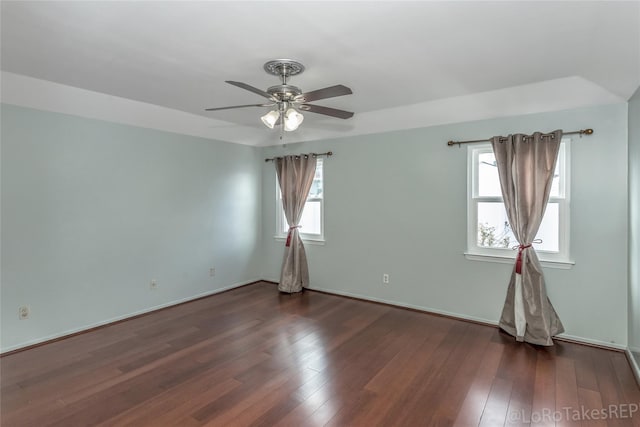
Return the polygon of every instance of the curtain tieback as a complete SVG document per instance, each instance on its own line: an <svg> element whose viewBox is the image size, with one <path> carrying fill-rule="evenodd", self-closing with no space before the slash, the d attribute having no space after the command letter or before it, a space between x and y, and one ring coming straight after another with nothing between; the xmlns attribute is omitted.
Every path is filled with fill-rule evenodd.
<svg viewBox="0 0 640 427"><path fill-rule="evenodd" d="M526 249L532 247L532 244L535 243L537 244L542 243L542 239L535 239L530 243L526 245L521 244L517 246L515 246L511 249L518 249L518 252L516 260L516 273L521 274L522 270L522 252Z"/></svg>
<svg viewBox="0 0 640 427"><path fill-rule="evenodd" d="M293 226L289 227L289 229L287 237L285 246L290 248L291 238L293 230L302 227L299 225L295 226Z"/></svg>
<svg viewBox="0 0 640 427"><path fill-rule="evenodd" d="M526 249L532 246L531 242L530 244L526 245L522 245L522 244L518 246L518 252L516 262L516 272L517 274L521 274L522 268L522 252Z"/></svg>

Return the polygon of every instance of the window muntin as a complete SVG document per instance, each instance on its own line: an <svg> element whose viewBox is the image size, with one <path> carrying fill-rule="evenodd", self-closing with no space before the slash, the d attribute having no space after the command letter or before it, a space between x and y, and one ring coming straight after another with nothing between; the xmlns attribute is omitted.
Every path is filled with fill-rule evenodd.
<svg viewBox="0 0 640 427"><path fill-rule="evenodd" d="M518 244L510 228L503 202L495 158L490 144L469 146L468 171L469 176L468 219L468 254L504 257L515 257L515 251L511 249ZM534 246L541 260L568 262L569 175L568 160L569 140L565 138L561 144L549 200L541 225L536 238L543 242Z"/></svg>
<svg viewBox="0 0 640 427"><path fill-rule="evenodd" d="M324 208L323 203L324 194L323 171L323 160L318 157L313 182L305 205L300 223L300 227L299 231L302 238L308 240L324 240L323 223ZM283 208L280 188L278 183L276 183L277 194L276 205L276 214L277 228L276 237L286 237L289 227L287 223Z"/></svg>

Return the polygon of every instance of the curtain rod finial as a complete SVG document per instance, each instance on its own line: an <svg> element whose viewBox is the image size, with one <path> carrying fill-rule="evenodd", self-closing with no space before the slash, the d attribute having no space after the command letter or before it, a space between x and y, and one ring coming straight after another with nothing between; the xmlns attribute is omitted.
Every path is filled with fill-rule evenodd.
<svg viewBox="0 0 640 427"><path fill-rule="evenodd" d="M594 133L593 129L589 128L584 130L580 133L583 133L587 135L590 135Z"/></svg>

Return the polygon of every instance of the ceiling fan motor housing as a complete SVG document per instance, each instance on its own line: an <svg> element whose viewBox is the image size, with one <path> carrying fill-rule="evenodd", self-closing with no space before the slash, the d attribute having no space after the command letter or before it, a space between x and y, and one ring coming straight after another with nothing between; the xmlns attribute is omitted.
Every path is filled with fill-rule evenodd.
<svg viewBox="0 0 640 427"><path fill-rule="evenodd" d="M302 93L301 89L295 86L283 84L270 87L266 91L280 101L290 101Z"/></svg>
<svg viewBox="0 0 640 427"><path fill-rule="evenodd" d="M296 97L302 94L302 90L295 86L286 84L288 77L300 74L306 69L300 62L289 59L274 59L264 64L264 70L269 74L275 75L281 78L282 84L270 87L267 89L267 93L273 96L278 102L280 111L288 107L289 102L293 101Z"/></svg>

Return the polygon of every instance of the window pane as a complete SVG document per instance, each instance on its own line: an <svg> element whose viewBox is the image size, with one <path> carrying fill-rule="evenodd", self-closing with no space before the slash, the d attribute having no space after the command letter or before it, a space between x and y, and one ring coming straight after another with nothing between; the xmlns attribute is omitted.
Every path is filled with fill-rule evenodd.
<svg viewBox="0 0 640 427"><path fill-rule="evenodd" d="M317 159L316 171L307 201L305 205L300 223L299 233L319 235L322 235L322 201L316 199L322 199L323 195L323 164L322 159ZM281 193L278 185L278 193L279 197L278 204L279 213L281 221L279 225L281 234L287 234L289 227L282 208Z"/></svg>
<svg viewBox="0 0 640 427"><path fill-rule="evenodd" d="M551 189L550 194L551 197L559 197L561 196L560 185L560 163L561 159L559 156L554 173Z"/></svg>
<svg viewBox="0 0 640 427"><path fill-rule="evenodd" d="M299 230L300 233L309 234L314 234L321 235L321 201L308 201L305 205L300 223L301 228ZM281 227L282 233L287 234L288 232L289 226L284 214L282 214L282 220Z"/></svg>
<svg viewBox="0 0 640 427"><path fill-rule="evenodd" d="M281 214L280 217L281 218L280 231L281 234L287 234L288 232L289 225L288 225L284 211L282 207L282 203L280 200L280 207L279 209Z"/></svg>
<svg viewBox="0 0 640 427"><path fill-rule="evenodd" d="M500 197L502 196L497 167L495 157L492 151L478 154L478 197ZM562 158L562 151L557 162L551 188L550 197L561 197L560 184L560 165Z"/></svg>
<svg viewBox="0 0 640 427"><path fill-rule="evenodd" d="M322 198L323 194L323 163L321 158L317 160L316 170L313 182L310 191L308 198Z"/></svg>
<svg viewBox="0 0 640 427"><path fill-rule="evenodd" d="M479 247L510 248L518 244L511 230L503 203L501 202L482 202L478 204L478 232L477 243Z"/></svg>
<svg viewBox="0 0 640 427"><path fill-rule="evenodd" d="M545 214L541 223L536 239L541 239L543 243L534 245L537 250L556 252L559 252L559 203L548 203L546 209Z"/></svg>
<svg viewBox="0 0 640 427"><path fill-rule="evenodd" d="M510 248L519 244L511 230L503 203L499 202L480 202L478 205L478 229L477 244L479 247ZM558 203L548 203L541 225L536 238L542 240L542 244L535 244L535 249L545 251L558 252L559 248L559 207Z"/></svg>
<svg viewBox="0 0 640 427"><path fill-rule="evenodd" d="M305 205L302 217L300 223L301 227L299 231L306 234L321 234L321 201L308 201Z"/></svg>
<svg viewBox="0 0 640 427"><path fill-rule="evenodd" d="M499 179L495 158L493 152L487 152L478 154L478 163L477 167L478 173L478 196L483 197L502 197Z"/></svg>

